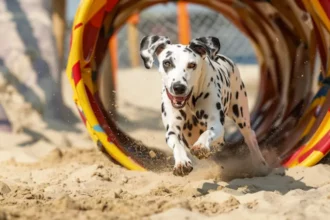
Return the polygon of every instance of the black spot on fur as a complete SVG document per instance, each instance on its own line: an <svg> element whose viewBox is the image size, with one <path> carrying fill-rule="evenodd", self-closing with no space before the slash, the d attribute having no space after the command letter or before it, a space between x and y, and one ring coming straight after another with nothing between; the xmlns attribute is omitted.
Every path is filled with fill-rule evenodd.
<svg viewBox="0 0 330 220"><path fill-rule="evenodd" d="M171 55L172 55L173 52L171 51L167 51L166 54L166 58L167 58Z"/></svg>
<svg viewBox="0 0 330 220"><path fill-rule="evenodd" d="M205 123L201 121L200 124L202 126L206 125L205 124Z"/></svg>
<svg viewBox="0 0 330 220"><path fill-rule="evenodd" d="M169 131L168 134L168 136L173 135L174 135L176 134L172 131Z"/></svg>
<svg viewBox="0 0 330 220"><path fill-rule="evenodd" d="M182 140L185 145L185 146L189 148L189 144L188 143L186 140L185 136L183 134L182 136Z"/></svg>
<svg viewBox="0 0 330 220"><path fill-rule="evenodd" d="M221 105L218 101L216 104L217 111L218 110L222 109L221 108Z"/></svg>
<svg viewBox="0 0 330 220"><path fill-rule="evenodd" d="M212 130L214 130L214 127L209 128Z"/></svg>
<svg viewBox="0 0 330 220"><path fill-rule="evenodd" d="M179 133L177 136L179 141L181 141L181 137Z"/></svg>
<svg viewBox="0 0 330 220"><path fill-rule="evenodd" d="M238 123L238 126L242 129L243 128L243 124L242 123Z"/></svg>
<svg viewBox="0 0 330 220"><path fill-rule="evenodd" d="M204 99L206 99L209 95L209 93L207 93L204 95Z"/></svg>
<svg viewBox="0 0 330 220"><path fill-rule="evenodd" d="M190 138L192 136L191 132L189 132L188 135Z"/></svg>
<svg viewBox="0 0 330 220"><path fill-rule="evenodd" d="M232 72L234 72L234 65L231 61L220 55L218 55L218 59L219 58L224 61L228 63L231 67L232 68Z"/></svg>
<svg viewBox="0 0 330 220"><path fill-rule="evenodd" d="M203 92L198 95L200 96L194 97L194 94L192 97L192 102L195 107L198 100L203 94Z"/></svg>
<svg viewBox="0 0 330 220"><path fill-rule="evenodd" d="M222 84L224 82L223 77L224 72L223 71L222 69L219 69L218 72L221 79ZM221 72L220 73L220 71L221 71Z"/></svg>
<svg viewBox="0 0 330 220"><path fill-rule="evenodd" d="M236 99L240 98L239 97L239 93L240 92L236 91Z"/></svg>
<svg viewBox="0 0 330 220"><path fill-rule="evenodd" d="M212 62L208 56L209 65L212 67L213 71L215 71L215 68L213 64L212 63Z"/></svg>
<svg viewBox="0 0 330 220"><path fill-rule="evenodd" d="M184 76L183 79L183 81L187 82L187 80Z"/></svg>
<svg viewBox="0 0 330 220"><path fill-rule="evenodd" d="M184 123L183 128L184 131L187 127L187 123Z"/></svg>
<svg viewBox="0 0 330 220"><path fill-rule="evenodd" d="M210 78L211 82L213 82L213 77Z"/></svg>
<svg viewBox="0 0 330 220"><path fill-rule="evenodd" d="M187 124L187 128L191 131L193 126L188 119Z"/></svg>
<svg viewBox="0 0 330 220"><path fill-rule="evenodd" d="M168 142L169 138L167 136L165 139L166 144Z"/></svg>
<svg viewBox="0 0 330 220"><path fill-rule="evenodd" d="M208 119L208 115L206 114L204 114L203 117L204 119Z"/></svg>
<svg viewBox="0 0 330 220"><path fill-rule="evenodd" d="M184 120L186 120L186 114L181 108L180 111L179 111Z"/></svg>
<svg viewBox="0 0 330 220"><path fill-rule="evenodd" d="M181 120L183 119L179 116L177 116L176 119Z"/></svg>
<svg viewBox="0 0 330 220"><path fill-rule="evenodd" d="M196 126L198 124L198 120L196 116L192 116L192 118L194 126Z"/></svg>
<svg viewBox="0 0 330 220"><path fill-rule="evenodd" d="M151 37L151 43L154 43L159 40L160 37L156 35L155 35Z"/></svg>
<svg viewBox="0 0 330 220"><path fill-rule="evenodd" d="M200 113L198 110L196 113L196 116L199 120L201 118Z"/></svg>
<svg viewBox="0 0 330 220"><path fill-rule="evenodd" d="M202 131L201 129L199 133L200 133L200 135L204 133L203 129Z"/></svg>
<svg viewBox="0 0 330 220"><path fill-rule="evenodd" d="M247 94L245 90L244 93L245 97L247 97Z"/></svg>
<svg viewBox="0 0 330 220"><path fill-rule="evenodd" d="M223 110L220 110L220 121L223 126L225 121L225 116Z"/></svg>
<svg viewBox="0 0 330 220"><path fill-rule="evenodd" d="M230 87L230 82L228 77L225 77L226 81L227 88L228 87Z"/></svg>
<svg viewBox="0 0 330 220"><path fill-rule="evenodd" d="M236 104L234 105L233 105L232 109L235 116L238 117L239 117L239 112L238 105Z"/></svg>
<svg viewBox="0 0 330 220"><path fill-rule="evenodd" d="M223 101L223 105L226 106L228 99L227 101L227 96Z"/></svg>
<svg viewBox="0 0 330 220"><path fill-rule="evenodd" d="M164 106L164 103L162 103L161 106L161 111L163 114L165 110Z"/></svg>
<svg viewBox="0 0 330 220"><path fill-rule="evenodd" d="M169 125L166 126L166 131L168 131L169 127Z"/></svg>
<svg viewBox="0 0 330 220"><path fill-rule="evenodd" d="M177 124L176 128L180 131L181 131L180 125L179 127Z"/></svg>
<svg viewBox="0 0 330 220"><path fill-rule="evenodd" d="M244 117L243 113L243 109L241 105L240 109L242 118L243 117Z"/></svg>

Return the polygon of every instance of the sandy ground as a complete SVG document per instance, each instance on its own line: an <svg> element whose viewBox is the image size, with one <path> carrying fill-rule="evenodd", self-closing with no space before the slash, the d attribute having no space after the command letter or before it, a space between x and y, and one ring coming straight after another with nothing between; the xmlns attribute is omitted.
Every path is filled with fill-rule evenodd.
<svg viewBox="0 0 330 220"><path fill-rule="evenodd" d="M0 134L0 220L16 219L208 219L328 219L330 212L330 165L322 164L309 168L298 167L288 170L278 169L268 176L264 177L234 179L226 182L218 178L222 172L213 166L204 167L194 170L187 178L175 177L170 172L160 173L129 171L112 163L96 149L80 124L76 130L58 124L50 129L31 108L23 102L13 89L7 86L2 86L1 100L10 111L10 116L15 126L15 134ZM166 149L159 111L160 97L160 79L156 72L146 72L141 70L122 70L119 77L119 99L120 125L131 135L151 145ZM257 80L255 67L241 65L241 68L252 101L258 91L253 84ZM66 94L70 94L70 90L67 86ZM71 95L67 95L70 104Z"/></svg>

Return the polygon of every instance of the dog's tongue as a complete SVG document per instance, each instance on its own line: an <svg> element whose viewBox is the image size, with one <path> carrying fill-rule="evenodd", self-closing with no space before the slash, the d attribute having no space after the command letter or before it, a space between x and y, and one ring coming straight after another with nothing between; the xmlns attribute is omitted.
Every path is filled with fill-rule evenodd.
<svg viewBox="0 0 330 220"><path fill-rule="evenodd" d="M173 101L180 102L185 101L186 97L173 97Z"/></svg>

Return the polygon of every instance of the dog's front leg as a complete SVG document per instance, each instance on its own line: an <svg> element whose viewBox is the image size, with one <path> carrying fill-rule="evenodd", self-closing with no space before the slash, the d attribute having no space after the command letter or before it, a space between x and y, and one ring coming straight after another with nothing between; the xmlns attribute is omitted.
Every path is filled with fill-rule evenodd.
<svg viewBox="0 0 330 220"><path fill-rule="evenodd" d="M177 128L174 124L170 124L168 130L166 134L166 140L168 145L173 151L174 158L175 162L175 165L173 170L173 174L179 176L184 176L189 174L193 169L192 163L190 159L188 157L181 139L180 134L181 133L176 132Z"/></svg>
<svg viewBox="0 0 330 220"><path fill-rule="evenodd" d="M208 119L205 122L206 126L206 130L201 134L190 150L192 155L196 156L198 159L202 159L207 158L211 155L211 147L213 147L216 151L217 149L220 145L224 143L224 125L223 127L224 121L224 116L225 118L223 111L219 108L216 112L214 111L213 110L214 114L209 115ZM210 146L214 144L212 143L216 143L216 145L212 146Z"/></svg>
<svg viewBox="0 0 330 220"><path fill-rule="evenodd" d="M187 153L185 149L186 141L185 143L185 138L182 133L184 121L181 114L179 110L173 109L170 103L165 96L163 99L162 108L162 117L163 123L166 129L166 142L169 147L173 150L173 154L175 162L174 168L173 170L173 174L179 176L184 176L189 174L193 170L192 161L188 158Z"/></svg>
<svg viewBox="0 0 330 220"><path fill-rule="evenodd" d="M212 142L216 140L218 144L219 145L224 142L223 139L224 130L223 126L218 123L212 125L205 130L200 136L191 149L191 154L196 156L198 159L202 159L207 158L211 155L211 146ZM217 147L219 146L215 146L213 147Z"/></svg>

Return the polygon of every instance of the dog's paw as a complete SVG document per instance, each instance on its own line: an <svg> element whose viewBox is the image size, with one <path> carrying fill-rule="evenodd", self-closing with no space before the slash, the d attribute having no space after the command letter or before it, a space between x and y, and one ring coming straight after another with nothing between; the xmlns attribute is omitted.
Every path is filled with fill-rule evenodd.
<svg viewBox="0 0 330 220"><path fill-rule="evenodd" d="M211 154L211 153L210 149L206 147L202 144L198 143L200 144L195 144L190 150L191 154L195 156L199 159L204 159L208 158Z"/></svg>
<svg viewBox="0 0 330 220"><path fill-rule="evenodd" d="M190 160L186 160L186 161L179 162L174 166L173 170L173 174L176 176L185 176L189 174L193 169L193 168L192 164Z"/></svg>

